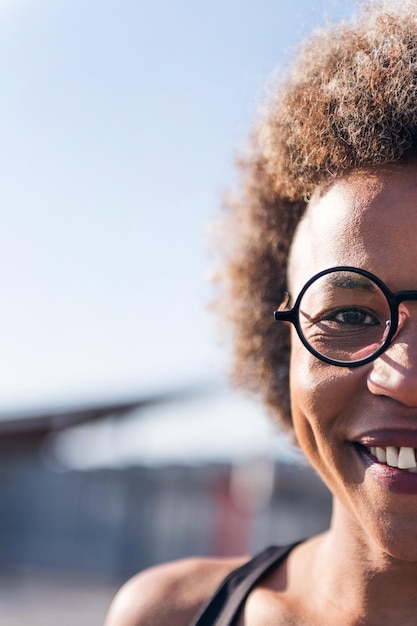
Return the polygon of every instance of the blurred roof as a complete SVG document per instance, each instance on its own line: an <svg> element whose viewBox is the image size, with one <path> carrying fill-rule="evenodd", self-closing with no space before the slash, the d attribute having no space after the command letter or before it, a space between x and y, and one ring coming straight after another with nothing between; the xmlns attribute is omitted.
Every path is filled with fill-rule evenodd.
<svg viewBox="0 0 417 626"><path fill-rule="evenodd" d="M267 417L261 404L252 398L232 390L226 385L217 384L174 395L162 402L158 400L135 408L121 417L119 412L101 419L78 425L52 435L48 440L46 448L51 464L70 469L118 468L137 465L196 464L214 462L234 463L256 458L266 458L292 462L300 462L300 453L292 444L289 436Z"/></svg>
<svg viewBox="0 0 417 626"><path fill-rule="evenodd" d="M109 399L99 398L95 401L64 401L60 404L54 403L45 406L29 408L26 406L8 411L0 411L0 438L32 435L42 436L54 431L59 431L80 424L102 419L109 416L120 417L134 411L138 411L157 404L169 403L183 396L197 393L196 389L183 388L171 390L166 390L156 393L121 399Z"/></svg>

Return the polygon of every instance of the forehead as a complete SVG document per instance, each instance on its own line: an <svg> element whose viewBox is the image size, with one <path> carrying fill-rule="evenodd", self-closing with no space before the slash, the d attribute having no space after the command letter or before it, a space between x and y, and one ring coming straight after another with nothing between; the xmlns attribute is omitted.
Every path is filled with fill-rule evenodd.
<svg viewBox="0 0 417 626"><path fill-rule="evenodd" d="M291 249L289 264L289 280L291 292L296 293L311 276L324 269L338 265L350 265L371 271L384 280L391 289L412 288L411 280L415 288L417 256L417 162L376 169L358 171L337 180L323 192L317 191L309 204L304 217L297 229Z"/></svg>

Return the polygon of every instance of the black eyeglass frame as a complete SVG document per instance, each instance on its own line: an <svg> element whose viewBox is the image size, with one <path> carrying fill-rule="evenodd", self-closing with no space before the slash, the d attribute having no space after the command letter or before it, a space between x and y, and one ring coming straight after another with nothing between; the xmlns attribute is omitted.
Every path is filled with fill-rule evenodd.
<svg viewBox="0 0 417 626"><path fill-rule="evenodd" d="M405 290L394 293L390 291L383 281L369 271L363 269L350 266L337 266L323 270L310 278L301 290L292 308L288 310L274 310L274 321L286 321L293 324L300 339L309 352L325 363L342 367L355 368L370 363L383 353L389 346L398 328L399 312L399 303L406 301L417 301L417 290ZM328 274L337 271L347 271L359 274L367 278L375 283L379 287L386 298L389 306L391 316L390 321L390 327L384 341L381 345L372 355L356 361L339 361L323 355L313 348L307 341L302 332L299 317L299 309L301 301L307 289L318 279Z"/></svg>

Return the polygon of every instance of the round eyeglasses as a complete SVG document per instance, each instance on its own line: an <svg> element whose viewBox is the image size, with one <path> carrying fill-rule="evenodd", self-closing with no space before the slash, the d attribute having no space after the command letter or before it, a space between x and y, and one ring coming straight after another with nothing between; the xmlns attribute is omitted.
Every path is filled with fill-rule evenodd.
<svg viewBox="0 0 417 626"><path fill-rule="evenodd" d="M274 314L275 321L287 321L293 324L302 342L311 353L324 362L338 366L355 367L371 362L387 349L398 328L400 303L406 301L417 301L417 291L400 291L393 294L379 278L365 270L347 266L339 266L322 271L312 277L303 287L291 309L287 309L290 295L286 294L286 300Z"/></svg>

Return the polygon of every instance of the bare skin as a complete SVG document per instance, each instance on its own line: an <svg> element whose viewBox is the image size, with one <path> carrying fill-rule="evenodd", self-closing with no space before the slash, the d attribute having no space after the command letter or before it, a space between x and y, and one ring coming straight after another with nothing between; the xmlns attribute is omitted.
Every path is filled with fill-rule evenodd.
<svg viewBox="0 0 417 626"><path fill-rule="evenodd" d="M331 527L327 532L302 544L289 554L288 559L250 594L239 621L239 626L332 626L336 624L376 626L415 626L417 619L417 488L405 494L380 479L381 469L376 462L373 473L363 460L359 446L370 434L377 438L392 437L394 446L403 447L402 438L412 441L411 447L417 448L417 302L406 302L402 310L404 322L387 351L370 364L355 368L343 368L321 362L307 351L293 331L291 353L291 397L294 428L301 448L334 495L334 507ZM383 280L391 291L417 290L417 165L413 163L357 172L337 181L322 194L314 197L296 234L290 258L289 279L292 295L296 296L306 281L316 272L338 265L350 265L371 271ZM188 626L196 613L227 573L245 561L245 559L220 561L192 560L167 565L144 572L130 582L115 600L105 626L155 626L159 625ZM392 470L398 477L403 470Z"/></svg>
<svg viewBox="0 0 417 626"><path fill-rule="evenodd" d="M177 626L188 626L206 600L215 590L225 576L231 571L245 562L247 557L235 559L190 559L166 564L149 569L132 578L118 593L108 615L105 626L154 626L171 624Z"/></svg>

